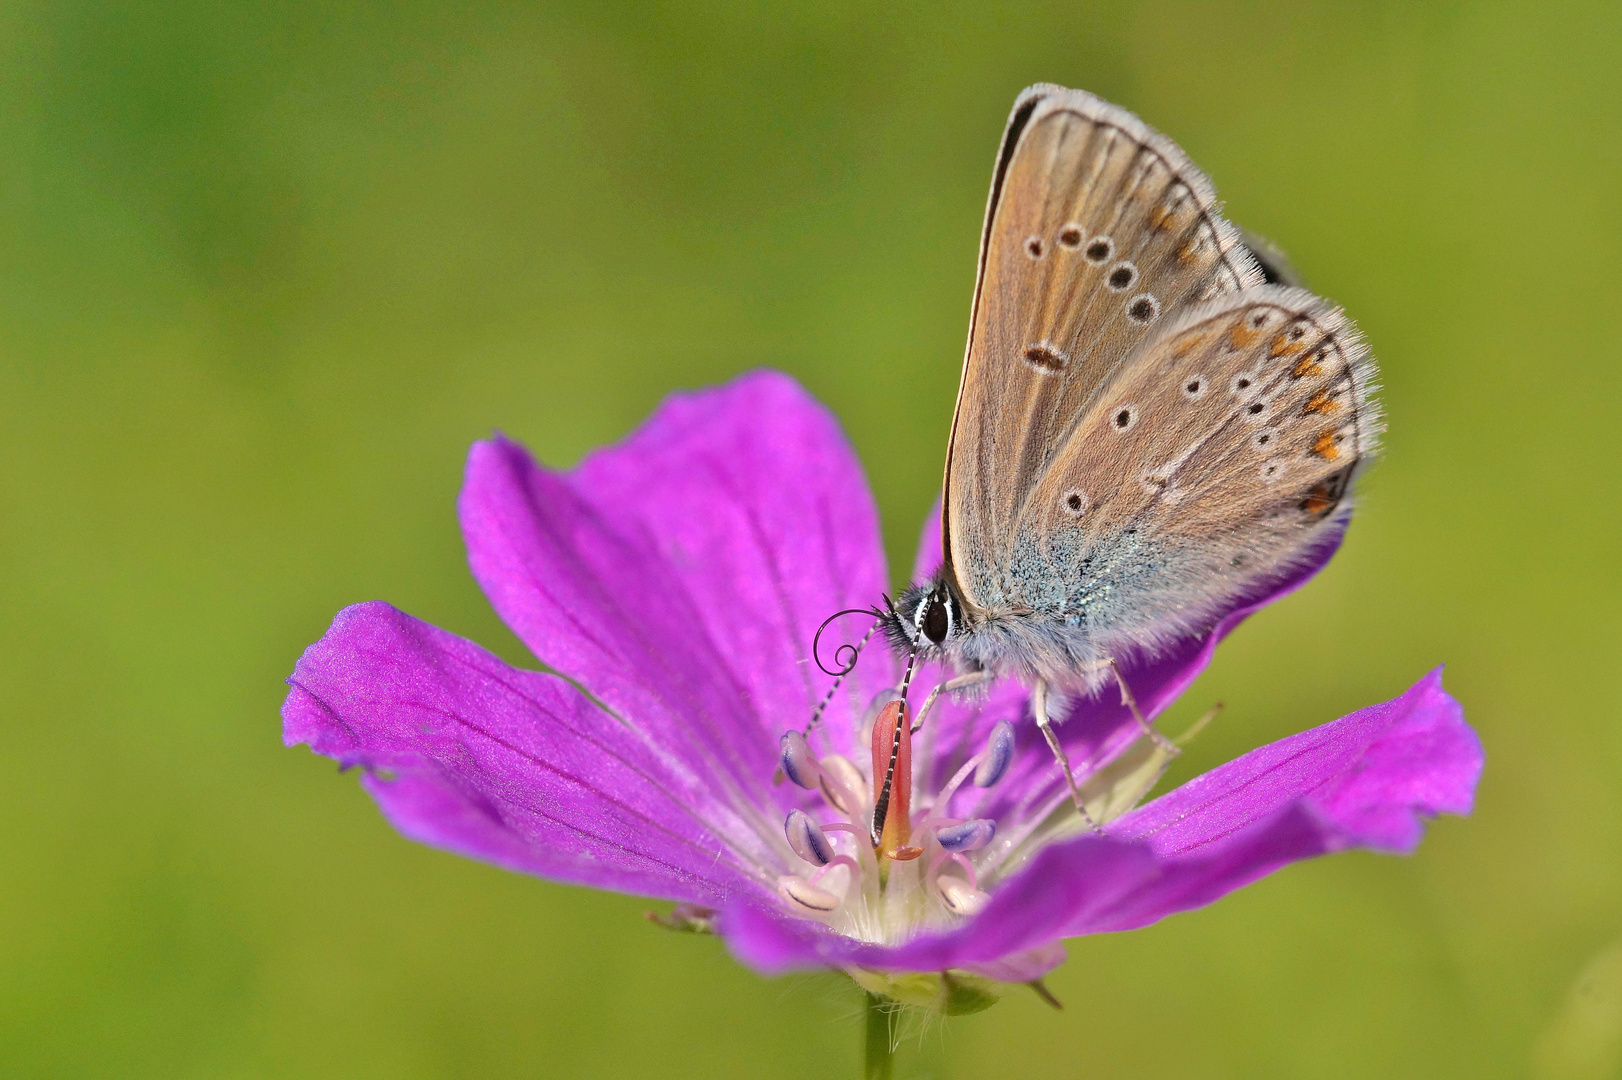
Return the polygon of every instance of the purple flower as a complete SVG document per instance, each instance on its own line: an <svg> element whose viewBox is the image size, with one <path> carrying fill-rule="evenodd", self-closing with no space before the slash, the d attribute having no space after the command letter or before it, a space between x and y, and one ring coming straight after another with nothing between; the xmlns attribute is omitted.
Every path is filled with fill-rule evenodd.
<svg viewBox="0 0 1622 1080"><path fill-rule="evenodd" d="M888 585L875 509L858 464L832 418L785 375L758 372L720 389L673 397L636 434L563 473L545 470L505 438L475 445L459 509L473 572L506 623L555 674L514 669L475 645L376 601L347 608L297 663L283 712L285 740L365 770L362 782L399 832L424 843L542 877L678 901L677 920L721 933L739 959L764 972L824 966L846 970L871 991L940 1004L977 980L1032 981L1063 960L1062 938L1138 927L1209 902L1292 861L1353 846L1409 853L1432 814L1469 812L1483 755L1436 671L1396 698L1257 750L1136 808L1170 759L1111 695L1075 702L1060 732L1102 834L1091 832L1071 809L1064 781L1030 719L1026 690L1006 681L977 701L942 700L911 747L910 860L876 859L866 828L873 800L868 734L899 679L898 661L880 646L867 649L804 746L781 736L804 726L829 684L809 656L814 630L829 613L874 602ZM1313 564L1232 612L1202 638L1126 667L1126 679L1151 718L1173 701L1207 664L1218 641L1247 615L1301 584L1330 557L1327 548ZM923 537L920 577L940 548L932 527ZM852 643L866 627L834 625Z"/></svg>

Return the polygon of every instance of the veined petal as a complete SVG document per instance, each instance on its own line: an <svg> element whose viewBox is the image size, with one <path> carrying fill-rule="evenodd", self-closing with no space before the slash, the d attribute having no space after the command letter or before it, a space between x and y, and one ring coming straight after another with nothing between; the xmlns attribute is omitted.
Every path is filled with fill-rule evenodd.
<svg viewBox="0 0 1622 1080"><path fill-rule="evenodd" d="M1394 853L1411 853L1423 833L1423 820L1440 813L1469 814L1484 757L1479 741L1464 719L1461 705L1443 690L1439 667L1396 699L1364 708L1340 719L1259 748L1198 777L1120 819L1111 835L1146 840L1160 856L1182 855L1199 850L1276 811L1292 799L1304 797L1346 837L1348 843Z"/></svg>
<svg viewBox="0 0 1622 1080"><path fill-rule="evenodd" d="M714 391L674 396L626 443L588 456L570 480L622 532L642 532L651 537L695 602L710 638L730 663L773 742L785 727L803 724L831 681L810 660L811 639L822 622L841 608L876 605L888 584L877 510L860 463L836 419L789 376L761 370ZM830 626L821 645L827 660L841 642L858 640L873 621L854 616ZM869 658L860 669L869 694L892 681L897 669ZM836 747L843 754L859 749L854 743Z"/></svg>
<svg viewBox="0 0 1622 1080"><path fill-rule="evenodd" d="M875 603L886 582L877 517L858 463L831 416L788 377L763 371L716 390L672 397L627 441L589 456L573 473L543 470L517 445L503 439L475 445L459 509L474 574L503 618L538 657L586 687L698 776L725 786L740 800L762 805L792 798L768 783L780 733L804 723L829 682L810 661L811 640L820 621L841 608ZM887 657L867 657L848 694L871 693L894 674ZM825 636L824 654L867 629L854 617ZM841 753L853 751L848 724L827 731Z"/></svg>
<svg viewBox="0 0 1622 1080"><path fill-rule="evenodd" d="M327 635L307 649L296 666L283 710L285 741L367 770L363 782L393 825L409 838L504 867L557 880L712 906L739 895L764 896L781 867L778 821L749 821L668 766L659 752L560 677L512 668L480 647L375 601L340 611Z"/></svg>
<svg viewBox="0 0 1622 1080"><path fill-rule="evenodd" d="M1071 936L1135 928L1208 903L1290 862L1356 845L1393 853L1413 850L1427 818L1443 812L1468 814L1483 761L1482 751L1457 702L1442 690L1439 672L1433 672L1400 697L1259 749L1179 788L1122 819L1104 837L1088 836L1052 845L995 890L986 909L951 932L923 935L893 948L857 943L742 904L727 909L721 927L739 958L766 972L826 965L856 964L886 970L936 970L979 966Z"/></svg>

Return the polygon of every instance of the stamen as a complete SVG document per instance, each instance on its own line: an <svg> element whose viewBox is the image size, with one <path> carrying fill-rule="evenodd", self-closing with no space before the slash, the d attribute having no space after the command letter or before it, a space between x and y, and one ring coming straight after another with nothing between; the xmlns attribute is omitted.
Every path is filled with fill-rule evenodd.
<svg viewBox="0 0 1622 1080"><path fill-rule="evenodd" d="M984 847L994 838L996 831L995 822L989 819L977 818L955 825L939 828L936 833L936 838L941 847L947 852L956 853L974 851Z"/></svg>
<svg viewBox="0 0 1622 1080"><path fill-rule="evenodd" d="M809 791L817 786L820 772L817 760L803 734L796 730L790 730L780 738L780 766L785 776L793 783Z"/></svg>
<svg viewBox="0 0 1622 1080"><path fill-rule="evenodd" d="M820 788L825 799L841 814L852 816L859 812L865 781L853 763L841 755L831 754L820 760L821 773Z"/></svg>
<svg viewBox="0 0 1622 1080"><path fill-rule="evenodd" d="M826 866L834 857L835 853L831 842L821 828L802 810L794 809L788 815L785 822L785 831L788 842L795 854L808 863L819 866Z"/></svg>
<svg viewBox="0 0 1622 1080"><path fill-rule="evenodd" d="M1015 736L1013 725L1007 721L1003 721L994 726L974 778L975 784L983 789L994 786L1005 776L1013 759Z"/></svg>
<svg viewBox="0 0 1622 1080"><path fill-rule="evenodd" d="M932 815L945 815L950 799L972 772L979 787L991 787L998 783L1006 773L1012 760L1014 735L1012 723L1004 721L995 725L989 737L986 750L968 760L941 790L932 805Z"/></svg>
<svg viewBox="0 0 1622 1080"><path fill-rule="evenodd" d="M969 917L979 913L989 901L989 895L980 891L961 879L954 877L939 877L936 882L936 889L944 905L954 914Z"/></svg>
<svg viewBox="0 0 1622 1080"><path fill-rule="evenodd" d="M822 913L830 912L836 910L842 902L841 897L810 884L799 878L791 875L784 875L778 879L778 892L788 901L806 910Z"/></svg>
<svg viewBox="0 0 1622 1080"><path fill-rule="evenodd" d="M900 687L879 692L865 714L851 717L861 736L870 740L871 772L860 770L846 757L831 753L819 759L802 729L781 735L778 760L784 775L802 788L819 791L838 819L824 823L802 808L789 811L783 821L784 835L795 856L812 870L777 878L777 893L792 908L868 940L903 939L916 919L930 920L929 911L965 918L976 915L991 901L968 854L986 851L999 836L998 824L992 819L953 817L949 803L959 788L972 781L982 789L998 785L1011 770L1016 740L1014 725L1006 721L992 725L982 751L963 762L914 819L911 803L913 776L913 724L906 693L919 661L916 650L909 654ZM836 842L840 832L864 839L850 848ZM925 857L917 870L903 871L899 864ZM920 906L919 901L933 894L934 900Z"/></svg>
<svg viewBox="0 0 1622 1080"><path fill-rule="evenodd" d="M813 885L818 884L827 874L841 866L847 867L850 872L852 883L858 878L861 872L860 866L852 857L840 855L832 859L828 865L823 867L814 873L809 881Z"/></svg>

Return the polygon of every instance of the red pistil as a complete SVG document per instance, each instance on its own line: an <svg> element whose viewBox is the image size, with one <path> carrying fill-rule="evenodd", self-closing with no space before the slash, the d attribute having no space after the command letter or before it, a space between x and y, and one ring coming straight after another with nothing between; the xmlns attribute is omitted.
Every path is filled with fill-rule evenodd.
<svg viewBox="0 0 1622 1080"><path fill-rule="evenodd" d="M872 839L879 857L902 861L915 859L922 854L922 848L907 846L910 838L911 748L911 724L904 701L896 700L886 705L874 723L872 737L872 757L874 788L874 811L871 827Z"/></svg>

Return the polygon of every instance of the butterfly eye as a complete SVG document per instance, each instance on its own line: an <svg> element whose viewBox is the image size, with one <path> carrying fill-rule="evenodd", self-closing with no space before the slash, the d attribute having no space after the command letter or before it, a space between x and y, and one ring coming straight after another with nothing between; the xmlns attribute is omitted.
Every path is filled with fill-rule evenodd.
<svg viewBox="0 0 1622 1080"><path fill-rule="evenodd" d="M951 634L953 620L947 603L938 596L932 596L926 602L921 615L921 631L933 643L938 645Z"/></svg>

